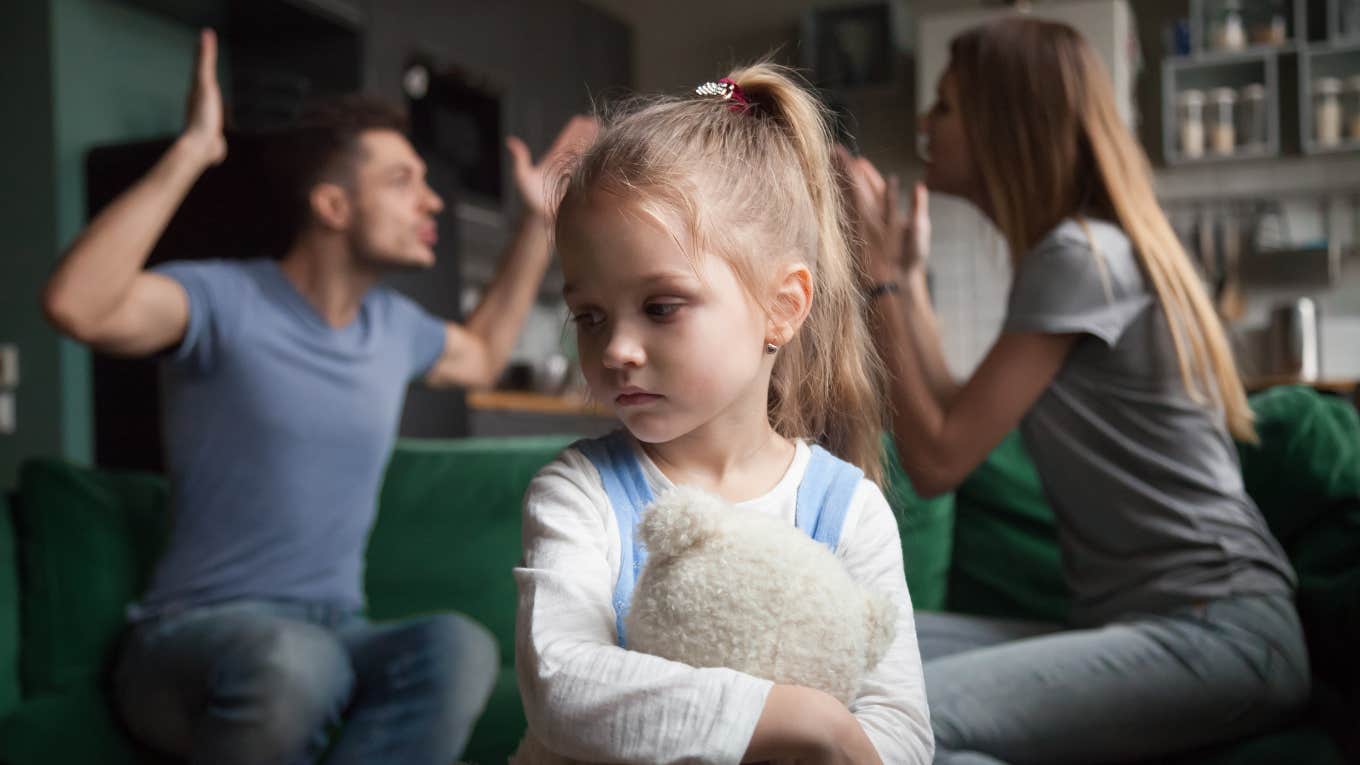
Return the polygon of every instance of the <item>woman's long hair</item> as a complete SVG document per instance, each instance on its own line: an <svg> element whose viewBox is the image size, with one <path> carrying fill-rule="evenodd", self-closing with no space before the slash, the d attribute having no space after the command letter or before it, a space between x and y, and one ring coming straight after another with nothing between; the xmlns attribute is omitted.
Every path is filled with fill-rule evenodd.
<svg viewBox="0 0 1360 765"><path fill-rule="evenodd" d="M1091 214L1117 222L1129 238L1168 322L1183 382L1191 396L1221 408L1231 434L1240 440L1255 440L1253 418L1225 332L1203 284L1155 196L1148 159L1119 115L1109 75L1099 58L1076 30L1066 24L1023 17L1008 17L965 32L952 42L950 72L954 75L960 114L991 213L1006 239L1016 262L1064 219Z"/></svg>

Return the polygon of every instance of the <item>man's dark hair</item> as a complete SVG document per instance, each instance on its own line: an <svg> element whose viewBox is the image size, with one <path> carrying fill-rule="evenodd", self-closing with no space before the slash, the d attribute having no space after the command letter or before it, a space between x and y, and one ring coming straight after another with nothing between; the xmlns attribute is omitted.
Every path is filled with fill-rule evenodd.
<svg viewBox="0 0 1360 765"><path fill-rule="evenodd" d="M398 109L374 97L358 94L331 98L310 104L277 147L276 161L281 189L286 200L286 220L289 230L289 241L295 241L310 220L309 192L319 183L329 181L344 184L351 182L361 154L360 138L366 131L391 130L405 134L408 124L406 115Z"/></svg>

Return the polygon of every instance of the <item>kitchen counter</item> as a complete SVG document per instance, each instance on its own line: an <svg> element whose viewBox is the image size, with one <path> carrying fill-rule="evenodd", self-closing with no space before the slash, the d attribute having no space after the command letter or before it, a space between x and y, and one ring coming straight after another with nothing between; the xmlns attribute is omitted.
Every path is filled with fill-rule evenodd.
<svg viewBox="0 0 1360 765"><path fill-rule="evenodd" d="M561 434L588 436L602 435L619 426L618 422L606 408L578 394L551 395L528 391L512 391L497 390L472 392L467 395L470 436L499 436Z"/></svg>
<svg viewBox="0 0 1360 765"><path fill-rule="evenodd" d="M1309 381L1286 375L1269 375L1249 378L1244 380L1244 386L1250 392L1255 392L1271 387L1282 385L1306 385L1318 390L1349 397L1355 393L1360 382L1354 379L1325 379Z"/></svg>
<svg viewBox="0 0 1360 765"><path fill-rule="evenodd" d="M605 408L583 396L572 394L549 395L530 391L517 391L493 390L472 392L467 395L467 404L472 409L486 411L504 411L545 414L598 416L612 416Z"/></svg>

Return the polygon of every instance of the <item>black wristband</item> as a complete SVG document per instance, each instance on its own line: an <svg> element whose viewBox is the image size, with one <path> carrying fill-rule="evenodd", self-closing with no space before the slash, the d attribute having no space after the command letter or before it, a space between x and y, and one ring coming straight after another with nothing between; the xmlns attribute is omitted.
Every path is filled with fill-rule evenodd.
<svg viewBox="0 0 1360 765"><path fill-rule="evenodd" d="M900 292L900 284L896 281L887 281L878 283L871 287L867 292L867 298L874 299L887 294L895 294Z"/></svg>

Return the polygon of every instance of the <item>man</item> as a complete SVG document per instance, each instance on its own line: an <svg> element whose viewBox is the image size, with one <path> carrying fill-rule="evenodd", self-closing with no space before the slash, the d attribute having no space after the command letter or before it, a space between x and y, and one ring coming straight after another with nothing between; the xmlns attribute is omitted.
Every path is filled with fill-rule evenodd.
<svg viewBox="0 0 1360 765"><path fill-rule="evenodd" d="M57 328L103 352L124 355L165 354L165 432L174 517L172 536L142 602L134 606L116 670L115 689L122 715L133 733L155 748L207 763L288 763L315 759L326 749L328 762L449 763L456 759L489 694L498 660L488 631L456 614L375 626L363 619L362 563L383 470L392 445L407 383L417 376L434 387L491 385L503 368L549 262L547 171L566 149L591 140L594 121L574 118L538 166L516 138L509 142L525 212L493 282L463 327L435 320L406 298L376 283L385 272L431 266L441 199L426 185L424 164L401 132L400 116L362 99L338 102L310 116L292 153L298 180L298 232L281 261L176 263L143 271L153 245L198 176L226 155L214 34L203 31L185 131L150 172L92 221L64 257L44 292L44 309Z"/></svg>

